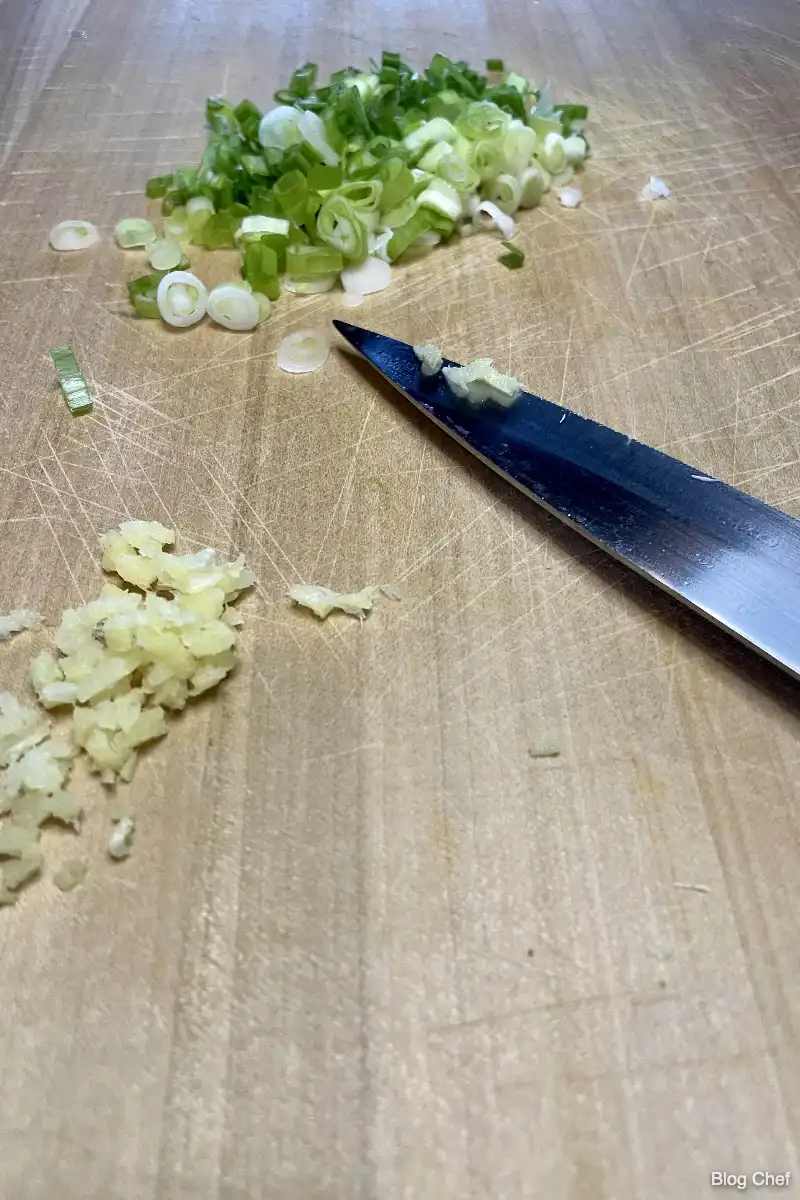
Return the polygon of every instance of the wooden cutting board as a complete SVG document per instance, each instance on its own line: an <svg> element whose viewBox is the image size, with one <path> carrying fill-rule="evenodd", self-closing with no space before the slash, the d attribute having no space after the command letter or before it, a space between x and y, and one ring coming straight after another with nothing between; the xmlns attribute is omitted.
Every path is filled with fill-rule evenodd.
<svg viewBox="0 0 800 1200"><path fill-rule="evenodd" d="M421 66L435 49L479 64L488 53L592 106L584 207L567 212L551 197L519 222L525 269L506 272L492 236L473 238L399 270L393 287L353 314L360 323L411 341L434 340L456 359L491 353L530 387L798 514L800 40L795 7L781 1L600 0L402 3L22 0L0 7L0 471L0 612L27 602L51 618L99 589L98 535L129 516L160 520L177 529L180 547L244 551L259 583L243 602L242 669L147 754L130 793L139 818L133 856L121 865L103 857L109 822L99 784L79 782L90 813L82 836L46 833L47 873L0 917L0 1160L3 1200L676 1200L707 1195L711 1173L798 1170L799 688L528 505L335 351L325 370L304 379L277 373L274 350L285 333L348 315L335 296L282 299L270 321L251 336L205 325L181 334L131 316L123 285L144 263L112 243L117 220L145 213L145 178L199 158L208 93L265 103L298 63L312 58L326 72L395 47ZM284 599L299 580L351 588L392 582L403 600L381 599L364 625L343 616L320 624ZM55 386L48 348L73 343L96 397L93 415L71 420ZM58 256L46 245L50 225L69 216L97 222L103 243L92 252ZM22 636L0 651L0 687L27 696L26 664L47 633ZM67 896L53 888L52 870L79 851L91 864L85 885ZM195 254L192 265L211 283L234 274L232 253ZM651 171L668 180L674 198L648 206L637 199Z"/></svg>

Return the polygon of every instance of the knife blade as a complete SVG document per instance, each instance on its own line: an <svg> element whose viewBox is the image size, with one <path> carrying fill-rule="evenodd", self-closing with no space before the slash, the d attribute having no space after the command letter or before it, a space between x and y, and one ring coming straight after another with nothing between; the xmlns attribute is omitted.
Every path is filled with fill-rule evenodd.
<svg viewBox="0 0 800 1200"><path fill-rule="evenodd" d="M493 405L473 405L454 396L441 373L427 381L411 345L335 319L333 323L342 336L417 408L519 490L608 553L800 680L800 521L684 463L593 420L523 390L509 409ZM446 358L443 365L461 365Z"/></svg>

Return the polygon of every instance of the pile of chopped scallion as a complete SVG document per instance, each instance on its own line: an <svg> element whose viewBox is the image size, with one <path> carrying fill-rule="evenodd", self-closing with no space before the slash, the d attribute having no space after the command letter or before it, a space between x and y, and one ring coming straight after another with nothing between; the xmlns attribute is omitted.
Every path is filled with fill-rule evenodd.
<svg viewBox="0 0 800 1200"><path fill-rule="evenodd" d="M147 197L161 199L165 236L154 245L155 230L141 238L127 221L120 245L150 244L150 265L161 268L128 284L132 303L141 316L161 316L175 324L188 324L215 310L200 281L186 273L188 243L208 249L239 247L242 279L226 286L223 324L230 328L251 328L265 317L282 289L303 294L329 291L338 281L352 297L383 289L391 280L391 264L422 252L449 238L495 225L507 241L516 234L515 211L537 205L552 185L564 186L589 149L582 131L586 105L554 103L544 88L489 59L486 76L437 53L424 72L415 72L396 53L386 52L366 73L351 67L335 73L326 87L318 87L314 63L295 70L287 88L276 93L277 106L264 113L250 100L208 99L206 113L211 134L199 164L148 180ZM513 268L522 265L523 251L511 246L500 261ZM175 286L165 284L177 268ZM169 295L178 303L171 313Z"/></svg>

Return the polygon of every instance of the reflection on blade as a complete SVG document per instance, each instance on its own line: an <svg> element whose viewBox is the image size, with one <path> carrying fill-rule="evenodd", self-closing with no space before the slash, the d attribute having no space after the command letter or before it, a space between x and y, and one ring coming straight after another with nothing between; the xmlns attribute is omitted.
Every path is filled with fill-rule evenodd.
<svg viewBox="0 0 800 1200"><path fill-rule="evenodd" d="M334 325L350 343L423 412L523 492L610 553L800 678L800 523L768 505L624 435L525 391L511 408L472 406L454 396L440 375L425 381L411 345L335 320Z"/></svg>

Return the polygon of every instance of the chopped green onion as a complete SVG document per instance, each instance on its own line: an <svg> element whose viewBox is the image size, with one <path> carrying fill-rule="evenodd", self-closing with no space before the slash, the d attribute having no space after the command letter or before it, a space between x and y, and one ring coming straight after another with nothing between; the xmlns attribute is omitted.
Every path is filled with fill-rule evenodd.
<svg viewBox="0 0 800 1200"><path fill-rule="evenodd" d="M344 269L341 274L341 281L343 288L346 293L364 296L384 290L390 285L392 277L392 268L386 260L378 257L368 257L363 263Z"/></svg>
<svg viewBox="0 0 800 1200"><path fill-rule="evenodd" d="M156 241L149 246L147 252L148 262L155 271L169 271L178 268L184 257L180 243L176 240L164 238Z"/></svg>
<svg viewBox="0 0 800 1200"><path fill-rule="evenodd" d="M492 201L484 200L479 203L477 207L477 214L485 214L490 218L490 223L500 229L506 239L512 238L516 232L516 224L511 216L506 213Z"/></svg>
<svg viewBox="0 0 800 1200"><path fill-rule="evenodd" d="M187 226L190 240L194 241L205 224L214 213L214 204L208 197L200 195L189 199L185 207ZM165 220L165 229L168 224Z"/></svg>
<svg viewBox="0 0 800 1200"><path fill-rule="evenodd" d="M463 211L461 201L457 192L450 184L438 179L432 182L418 198L417 202L420 208L430 208L441 214L449 220L454 222L460 219Z"/></svg>
<svg viewBox="0 0 800 1200"><path fill-rule="evenodd" d="M165 273L158 271L130 281L126 285L130 301L135 311L140 317L150 319L158 319L160 315L157 300L157 289Z"/></svg>
<svg viewBox="0 0 800 1200"><path fill-rule="evenodd" d="M407 222L395 230L392 237L387 246L387 254L390 261L396 261L420 235L433 228L435 214L431 208L419 208Z"/></svg>
<svg viewBox="0 0 800 1200"><path fill-rule="evenodd" d="M522 194L522 186L520 182L514 175L502 174L486 188L485 193L488 199L492 201L504 212L510 215L516 212L520 205Z"/></svg>
<svg viewBox="0 0 800 1200"><path fill-rule="evenodd" d="M283 287L289 292L303 295L324 293L332 290L336 283L337 275L296 279L288 273L283 278Z"/></svg>
<svg viewBox="0 0 800 1200"><path fill-rule="evenodd" d="M268 318L270 314L272 306L271 302L267 296L259 292L252 292L253 296L257 303L259 311L258 323L260 324Z"/></svg>
<svg viewBox="0 0 800 1200"><path fill-rule="evenodd" d="M92 411L93 405L85 380L78 366L73 350L69 345L55 347L50 351L52 360L58 377L59 383L71 413L77 415Z"/></svg>
<svg viewBox="0 0 800 1200"><path fill-rule="evenodd" d="M206 118L213 131L218 134L229 135L233 133L239 125L232 106L227 100L220 98L209 98L206 102Z"/></svg>
<svg viewBox="0 0 800 1200"><path fill-rule="evenodd" d="M164 237L174 240L180 242L190 241L191 229L187 208L178 207L164 220Z"/></svg>
<svg viewBox="0 0 800 1200"><path fill-rule="evenodd" d="M520 178L521 194L520 206L526 208L531 208L539 204L545 192L550 188L550 176L540 165L534 164L523 172Z"/></svg>
<svg viewBox="0 0 800 1200"><path fill-rule="evenodd" d="M155 228L149 220L138 218L129 218L121 221L116 225L115 234L118 245L124 249L146 246L155 241L157 236Z"/></svg>
<svg viewBox="0 0 800 1200"><path fill-rule="evenodd" d="M420 155L429 146L441 141L454 142L458 135L458 130L449 120L440 117L423 123L416 129L405 137L404 144L407 150L414 154Z"/></svg>
<svg viewBox="0 0 800 1200"><path fill-rule="evenodd" d="M457 131L470 140L481 141L490 138L502 136L505 132L510 122L508 114L490 101L477 101L468 105L457 122L456 127Z"/></svg>
<svg viewBox="0 0 800 1200"><path fill-rule="evenodd" d="M338 189L336 194L350 203L360 214L376 212L379 208L382 192L382 183L378 180L369 180L346 182Z"/></svg>
<svg viewBox="0 0 800 1200"><path fill-rule="evenodd" d="M320 157L325 165L334 166L339 163L339 156L329 141L324 123L316 113L309 111L304 111L297 126L306 145L310 146Z"/></svg>
<svg viewBox="0 0 800 1200"><path fill-rule="evenodd" d="M498 261L509 269L518 269L523 266L525 257L524 252L517 246L507 241L501 243L508 253L499 257Z"/></svg>
<svg viewBox="0 0 800 1200"><path fill-rule="evenodd" d="M441 159L437 167L437 174L444 182L448 183L460 193L470 193L476 191L480 182L479 175L467 161L454 151Z"/></svg>
<svg viewBox="0 0 800 1200"><path fill-rule="evenodd" d="M537 152L537 157L539 161L550 174L559 174L567 165L567 158L564 139L560 133L554 132L548 132Z"/></svg>
<svg viewBox="0 0 800 1200"><path fill-rule="evenodd" d="M204 285L195 275L185 271L172 271L163 276L158 285L157 292L157 303L160 314L165 321L172 326L180 328L191 326L201 320L207 311L208 293Z"/></svg>
<svg viewBox="0 0 800 1200"><path fill-rule="evenodd" d="M366 255L368 230L353 204L342 196L335 194L324 203L317 216L317 234L324 242L340 252L347 260L362 261Z"/></svg>
<svg viewBox="0 0 800 1200"><path fill-rule="evenodd" d="M414 189L414 179L411 172L401 158L391 157L383 161L380 170L380 176L383 184L380 199L380 208L382 212L386 212L398 206L411 195Z"/></svg>
<svg viewBox="0 0 800 1200"><path fill-rule="evenodd" d="M302 114L301 110L284 104L266 113L260 123L258 135L260 144L264 147L274 147L281 150L285 150L290 146L300 143L302 139L298 126Z"/></svg>
<svg viewBox="0 0 800 1200"><path fill-rule="evenodd" d="M539 142L543 143L548 134L553 133L561 134L562 128L560 120L555 117L546 117L533 113L529 116L528 123L537 135Z"/></svg>
<svg viewBox="0 0 800 1200"><path fill-rule="evenodd" d="M278 279L278 257L276 251L263 240L248 242L245 246L242 265L242 276L252 287L254 291L263 293L271 301L277 300L280 294Z"/></svg>
<svg viewBox="0 0 800 1200"><path fill-rule="evenodd" d="M153 177L147 181L146 188L146 196L149 198L160 198L166 195L172 186L173 182L173 174Z"/></svg>
<svg viewBox="0 0 800 1200"><path fill-rule="evenodd" d="M489 182L503 172L505 161L503 141L499 139L493 140L484 140L473 143L470 152L470 163L482 183Z"/></svg>
<svg viewBox="0 0 800 1200"><path fill-rule="evenodd" d="M532 84L525 77L513 72L509 72L505 74L503 81L505 85L513 88L523 95L534 93L535 90Z"/></svg>
<svg viewBox="0 0 800 1200"><path fill-rule="evenodd" d="M435 173L442 160L450 156L452 152L452 145L448 142L442 141L436 143L428 149L419 161L418 167L426 172Z"/></svg>
<svg viewBox="0 0 800 1200"><path fill-rule="evenodd" d="M260 318L259 304L252 292L240 283L220 284L212 290L208 298L208 314L214 322L230 330L245 331L255 328Z"/></svg>
<svg viewBox="0 0 800 1200"><path fill-rule="evenodd" d="M291 220L303 221L308 197L308 180L299 170L294 170L281 177L275 185L274 192L276 198L286 216Z"/></svg>
<svg viewBox="0 0 800 1200"><path fill-rule="evenodd" d="M343 180L342 167L319 164L312 167L308 175L308 186L310 190L320 192L333 190L339 187Z"/></svg>
<svg viewBox="0 0 800 1200"><path fill-rule="evenodd" d="M382 216L381 220L384 227L392 230L406 223L413 216L417 209L416 199L410 195L405 201Z"/></svg>
<svg viewBox="0 0 800 1200"><path fill-rule="evenodd" d="M585 139L581 135L575 134L565 137L564 146L568 164L574 166L583 161L587 152L587 144Z"/></svg>
<svg viewBox="0 0 800 1200"><path fill-rule="evenodd" d="M286 252L286 270L295 278L317 277L340 273L344 266L344 260L341 253L329 246L297 245L289 245Z"/></svg>
<svg viewBox="0 0 800 1200"><path fill-rule="evenodd" d="M291 223L288 219L257 215L251 215L244 218L235 236L237 243L259 239L265 234L275 234L288 239Z"/></svg>
<svg viewBox="0 0 800 1200"><path fill-rule="evenodd" d="M514 175L518 175L530 165L537 145L537 138L533 129L522 121L514 120L510 124L505 137L503 148L505 159L504 167L507 172Z"/></svg>
<svg viewBox="0 0 800 1200"><path fill-rule="evenodd" d="M235 244L235 235L242 221L242 217L239 213L232 210L212 214L192 236L192 241L208 249L214 249Z"/></svg>
<svg viewBox="0 0 800 1200"><path fill-rule="evenodd" d="M257 141L259 125L263 115L260 109L249 100L244 100L238 104L234 110L234 115L239 124L242 133L249 142Z"/></svg>
<svg viewBox="0 0 800 1200"><path fill-rule="evenodd" d="M91 247L99 242L99 233L97 229L92 223L81 220L67 220L59 223L52 228L49 234L49 243L52 248L58 251L75 251Z"/></svg>
<svg viewBox="0 0 800 1200"><path fill-rule="evenodd" d="M568 137L572 132L573 123L585 121L588 116L588 106L579 104L560 104L554 106L554 112L560 119L564 136Z"/></svg>
<svg viewBox="0 0 800 1200"><path fill-rule="evenodd" d="M277 355L277 366L288 373L298 374L310 372L324 365L330 355L330 344L328 338L323 334L313 330L301 330L287 336L279 345Z"/></svg>
<svg viewBox="0 0 800 1200"><path fill-rule="evenodd" d="M506 71L502 59L488 58L485 73L441 54L434 54L425 71L416 71L396 52L386 51L364 71L352 66L333 73L324 86L313 63L299 65L269 111L263 112L248 98L235 105L223 97L207 100L208 140L199 163L148 180L147 196L161 198L165 239L185 244L188 240L207 248L238 246L243 252L242 273L267 303L279 295L279 275L288 271L287 290L318 291L343 272L383 270L369 265L368 259L393 261L405 254L425 252L452 233L456 222L463 235L481 229L480 208L504 231L515 228L510 213L538 202L552 180L560 187L589 151L581 126L588 114L584 105L554 103L547 85L537 88L527 77ZM131 232L128 221L120 230L125 244L152 246L156 231ZM152 295L132 281L132 303L151 312ZM177 250L152 247L154 263L173 263ZM88 243L67 234L76 247Z"/></svg>
<svg viewBox="0 0 800 1200"><path fill-rule="evenodd" d="M313 63L308 63L293 72L289 86L289 90L298 98L306 98L313 89L317 71L317 66Z"/></svg>

